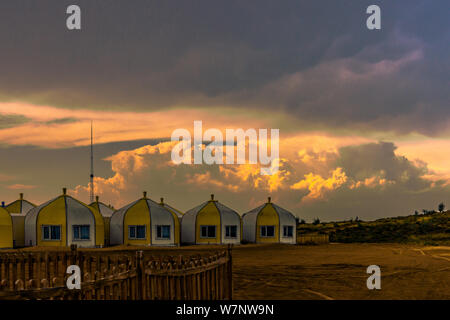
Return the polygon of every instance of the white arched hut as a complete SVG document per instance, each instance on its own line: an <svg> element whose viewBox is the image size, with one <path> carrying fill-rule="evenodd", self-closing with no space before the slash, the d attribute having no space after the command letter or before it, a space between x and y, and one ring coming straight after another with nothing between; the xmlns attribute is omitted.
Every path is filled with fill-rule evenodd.
<svg viewBox="0 0 450 320"><path fill-rule="evenodd" d="M242 218L243 222L243 240L248 242L257 243L281 243L296 244L296 219L294 215L288 211L278 206L271 202L271 198L269 196L268 202L244 214Z"/></svg>
<svg viewBox="0 0 450 320"><path fill-rule="evenodd" d="M241 241L241 219L239 214L235 211L222 204L214 199L214 195L211 195L211 200L207 201L200 205L188 211L183 215L182 222L182 243L191 244L239 244Z"/></svg>
<svg viewBox="0 0 450 320"><path fill-rule="evenodd" d="M14 247L21 247L25 246L25 218L27 213L36 206L32 203L24 199L23 193L20 193L20 196L18 200L14 201L6 206L5 208L10 214L12 219L13 225L13 231Z"/></svg>
<svg viewBox="0 0 450 320"><path fill-rule="evenodd" d="M25 220L25 244L29 246L68 246L75 244L80 247L104 247L104 224L103 219L98 211L79 201L68 195L64 187L62 195L30 210L27 214Z"/></svg>
<svg viewBox="0 0 450 320"><path fill-rule="evenodd" d="M121 245L172 246L180 244L180 222L177 214L166 208L162 205L148 198L145 191L142 198L118 210L112 215L110 223L110 241L111 245Z"/></svg>

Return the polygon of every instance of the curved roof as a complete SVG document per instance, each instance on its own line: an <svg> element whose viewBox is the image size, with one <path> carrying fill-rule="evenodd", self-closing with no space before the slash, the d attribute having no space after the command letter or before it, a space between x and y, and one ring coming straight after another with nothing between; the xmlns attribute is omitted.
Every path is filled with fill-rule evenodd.
<svg viewBox="0 0 450 320"><path fill-rule="evenodd" d="M89 206L94 208L104 217L110 217L113 215L114 211L114 209L101 202L99 202L99 198L97 195L96 199L97 200L89 205Z"/></svg>
<svg viewBox="0 0 450 320"><path fill-rule="evenodd" d="M25 215L32 209L37 206L32 203L28 201L23 198L23 193L20 193L20 197L19 199L12 202L5 207L5 208L9 213L14 214L18 214Z"/></svg>
<svg viewBox="0 0 450 320"><path fill-rule="evenodd" d="M0 208L0 223L2 223L6 222L12 224L12 220L10 214L5 208L1 207Z"/></svg>
<svg viewBox="0 0 450 320"><path fill-rule="evenodd" d="M90 210L93 214L97 223L97 220L104 222L103 221L101 216L99 216L99 212L95 210L89 206L78 200L66 194L65 189L63 193L63 194L36 207L29 211L27 215L26 220L36 219L40 212L45 208L51 204L59 200L64 199L68 199L71 201L65 201L65 206L75 205L77 204L82 206Z"/></svg>
<svg viewBox="0 0 450 320"><path fill-rule="evenodd" d="M114 212L115 213L111 216L110 227L110 231L111 243L123 243L124 232L123 232L125 217L129 210L136 206L140 206L144 205L146 209L144 212L149 215L151 225L156 221L160 221L160 218L170 216L173 220L174 225L179 227L180 223L178 216L175 209L171 210L164 206L148 198L146 192L144 192L143 197L133 202ZM180 241L175 239L177 243Z"/></svg>
<svg viewBox="0 0 450 320"><path fill-rule="evenodd" d="M218 201L214 199L214 195L212 193L211 198L211 199L194 208L189 210L183 215L183 220L184 218L191 219L197 216L197 215L204 207L210 203L213 203L217 209L221 216L225 214L230 214L237 215L240 219L240 215L234 210L224 205Z"/></svg>
<svg viewBox="0 0 450 320"><path fill-rule="evenodd" d="M63 189L63 194L36 207L35 207L28 212L25 219L26 238L36 238L36 226L40 212L44 209L48 207L53 205L52 210L59 211L64 210L65 215L67 220L67 212L76 212L80 209L86 209L93 215L96 226L96 231L102 231L104 228L104 222L103 218L99 212L95 208L91 207L76 199L66 194L66 188ZM99 239L103 238L103 236L99 236ZM29 234L27 236L27 230Z"/></svg>
<svg viewBox="0 0 450 320"><path fill-rule="evenodd" d="M176 209L164 202L164 198L161 198L160 205L162 206L173 213L173 214L177 215L177 217L181 219L183 215L184 214L180 211Z"/></svg>
<svg viewBox="0 0 450 320"><path fill-rule="evenodd" d="M239 243L241 239L241 228L242 224L241 217L238 212L226 206L214 199L214 195L211 195L211 199L188 211L183 215L181 233L182 241L185 243L210 243L210 238L205 242L200 235L200 225L197 223L206 223L209 225L214 225L217 227L218 231L214 240L214 243ZM227 238L226 233L226 225L238 226L237 230L237 234L235 238Z"/></svg>
<svg viewBox="0 0 450 320"><path fill-rule="evenodd" d="M257 216L264 210L270 208L268 207L272 207L278 215L280 219L285 218L292 219L296 219L295 215L290 212L287 210L271 202L271 198L269 196L268 201L268 202L244 214L242 218L248 221L256 222Z"/></svg>
<svg viewBox="0 0 450 320"><path fill-rule="evenodd" d="M148 212L150 214L150 218L153 213L157 213L159 214L164 213L169 214L178 218L178 215L167 208L167 205L162 205L148 198L145 191L143 198L137 200L131 203L116 211L112 216L114 223L122 222L127 212L133 207L137 205L142 201L146 201ZM176 208L172 210L177 211Z"/></svg>

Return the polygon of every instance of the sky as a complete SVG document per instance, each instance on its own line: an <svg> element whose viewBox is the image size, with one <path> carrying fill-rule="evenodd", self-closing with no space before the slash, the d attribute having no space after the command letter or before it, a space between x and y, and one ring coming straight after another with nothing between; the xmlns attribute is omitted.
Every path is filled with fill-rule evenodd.
<svg viewBox="0 0 450 320"><path fill-rule="evenodd" d="M218 200L242 214L265 202L269 195L279 205L308 221L317 217L325 222L353 218L370 219L411 214L416 210L433 209L441 202L450 204L450 112L450 3L444 0L382 1L371 0L221 1L118 1L17 0L0 2L0 200L8 203L18 198L21 191L29 201L39 204L59 195L65 186L72 196L89 202L90 122L94 121L96 193L102 201L119 208L139 198L144 190L155 200L164 197L166 202L185 212L207 200L212 192ZM171 134L175 129L185 128L192 132L194 120L202 120L204 129L280 129L280 171L272 176L261 176L259 165L175 165L171 160ZM75 3L81 8L81 30L68 30L66 8ZM374 3L381 8L381 30L368 30L366 8Z"/></svg>

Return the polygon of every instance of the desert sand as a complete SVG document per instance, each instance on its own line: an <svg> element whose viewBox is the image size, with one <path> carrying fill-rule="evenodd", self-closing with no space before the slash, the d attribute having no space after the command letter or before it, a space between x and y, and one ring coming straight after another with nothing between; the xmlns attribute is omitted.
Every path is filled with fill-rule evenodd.
<svg viewBox="0 0 450 320"><path fill-rule="evenodd" d="M251 244L234 246L232 250L233 262L233 273L234 299L406 299L450 299L450 246L424 246L409 244L350 244L332 243L324 245L284 245L280 244L262 245ZM227 246L187 246L178 248L156 247L129 247L123 246L103 249L84 249L88 251L100 251L106 254L110 251L121 250L144 250L153 255L202 255L210 252L226 250ZM368 265L378 265L381 269L381 290L369 290L366 285L366 281L369 276L366 272ZM37 251L43 248L27 248L20 251Z"/></svg>
<svg viewBox="0 0 450 320"><path fill-rule="evenodd" d="M426 247L413 245L391 244L330 244L317 246L263 245L248 245L233 248L233 269L234 299L450 299L450 247ZM365 271L369 265L378 265L381 269L381 290L369 290L366 285L366 281L369 276Z"/></svg>

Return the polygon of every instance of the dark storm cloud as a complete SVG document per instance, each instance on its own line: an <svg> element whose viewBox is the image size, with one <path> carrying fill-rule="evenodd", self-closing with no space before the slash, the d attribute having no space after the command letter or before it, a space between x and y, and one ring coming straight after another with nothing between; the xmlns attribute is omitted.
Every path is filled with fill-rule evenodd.
<svg viewBox="0 0 450 320"><path fill-rule="evenodd" d="M59 118L57 119L56 119L45 122L45 124L50 125L55 125L64 124L73 123L81 121L80 119L74 118Z"/></svg>
<svg viewBox="0 0 450 320"><path fill-rule="evenodd" d="M424 163L414 163L405 157L394 154L397 147L393 143L387 142L381 142L355 146L350 146L339 148L339 157L336 162L336 166L343 168L348 177L355 180L362 180L375 176L379 176L387 180L395 183L410 191L415 191L430 187L430 181L423 179L423 176L428 173L428 169Z"/></svg>
<svg viewBox="0 0 450 320"><path fill-rule="evenodd" d="M368 128L404 132L417 131L432 135L439 134L447 120L446 112L449 100L450 36L447 1L376 1L382 9L382 31L370 31L365 27L366 7L375 1L345 0L339 1L138 1L113 0L107 1L18 1L4 1L0 5L0 61L2 68L0 75L0 98L4 101L17 99L63 107L140 110L161 109L173 106L207 107L212 106L233 106L239 108L262 108L292 114L311 126L336 127L364 130ZM65 27L65 9L70 4L79 4L82 10L82 31L68 31Z"/></svg>
<svg viewBox="0 0 450 320"><path fill-rule="evenodd" d="M21 115L20 115L0 114L0 129L3 129L15 127L30 121L28 118Z"/></svg>

